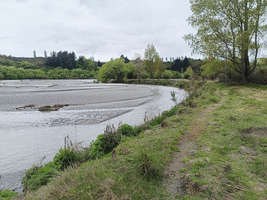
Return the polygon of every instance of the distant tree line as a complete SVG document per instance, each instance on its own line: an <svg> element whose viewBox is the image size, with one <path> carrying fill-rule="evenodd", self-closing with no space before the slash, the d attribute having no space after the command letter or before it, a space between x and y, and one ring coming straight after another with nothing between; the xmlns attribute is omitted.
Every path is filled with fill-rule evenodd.
<svg viewBox="0 0 267 200"><path fill-rule="evenodd" d="M71 70L76 68L76 56L74 52L69 53L66 51L63 52L61 51L57 53L54 50L51 54L51 56L47 58L46 65L52 68L61 67L62 69L66 69L64 68Z"/></svg>
<svg viewBox="0 0 267 200"><path fill-rule="evenodd" d="M172 63L171 66L171 70L175 71L184 72L185 72L190 65L189 60L186 56L184 59L180 58L175 59Z"/></svg>

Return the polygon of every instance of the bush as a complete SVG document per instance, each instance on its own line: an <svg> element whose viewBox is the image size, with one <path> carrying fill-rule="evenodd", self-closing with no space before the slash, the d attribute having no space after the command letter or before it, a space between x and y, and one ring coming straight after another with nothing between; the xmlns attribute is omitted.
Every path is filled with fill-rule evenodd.
<svg viewBox="0 0 267 200"><path fill-rule="evenodd" d="M171 110L167 111L164 111L162 114L163 117L168 117L172 116L177 112L178 108L179 107L174 106Z"/></svg>
<svg viewBox="0 0 267 200"><path fill-rule="evenodd" d="M190 76L190 74L186 72L185 72L183 76L184 79L188 79Z"/></svg>
<svg viewBox="0 0 267 200"><path fill-rule="evenodd" d="M149 120L149 124L152 126L155 126L160 124L164 121L165 117L163 116L159 116L157 117L156 117L150 121Z"/></svg>
<svg viewBox="0 0 267 200"><path fill-rule="evenodd" d="M127 66L124 62L124 60L125 59L122 58L118 59L112 60L106 63L99 69L98 78L101 82L107 82L111 79L115 79L116 82L122 82L127 72Z"/></svg>
<svg viewBox="0 0 267 200"><path fill-rule="evenodd" d="M250 80L253 84L254 83L260 84L267 85L267 69L260 68L262 69L257 69L254 74L251 75Z"/></svg>
<svg viewBox="0 0 267 200"><path fill-rule="evenodd" d="M76 152L75 152L73 148L69 147L65 149L60 148L59 153L57 153L53 159L53 163L54 167L60 170L63 170L68 167L74 165L72 164L79 161L79 154Z"/></svg>
<svg viewBox="0 0 267 200"><path fill-rule="evenodd" d="M144 70L141 72L141 78L144 79L148 79L150 76L148 72Z"/></svg>
<svg viewBox="0 0 267 200"><path fill-rule="evenodd" d="M165 79L172 79L173 77L173 73L169 70L167 70L163 72L162 77Z"/></svg>
<svg viewBox="0 0 267 200"><path fill-rule="evenodd" d="M133 130L132 126L131 126L127 124L124 124L120 126L117 131L118 133L126 136L132 136L133 134Z"/></svg>
<svg viewBox="0 0 267 200"><path fill-rule="evenodd" d="M57 172L57 170L53 167L52 166L52 161L44 166L40 166L36 165L26 171L25 175L22 180L24 190L29 191L37 190L37 189L51 181L51 180L55 175Z"/></svg>
<svg viewBox="0 0 267 200"><path fill-rule="evenodd" d="M142 130L142 128L138 126L135 126L133 129L133 133L135 136L139 134Z"/></svg>
<svg viewBox="0 0 267 200"><path fill-rule="evenodd" d="M180 72L176 71L171 71L173 75L173 78L176 79L182 78L182 74Z"/></svg>
<svg viewBox="0 0 267 200"><path fill-rule="evenodd" d="M9 199L17 195L19 193L9 190L1 190L0 188L0 199Z"/></svg>
<svg viewBox="0 0 267 200"><path fill-rule="evenodd" d="M25 190L36 190L42 186L45 185L51 181L51 180L58 172L63 170L70 166L71 166L75 163L81 162L86 156L84 153L80 152L75 152L74 148L69 147L65 149L61 148L57 154L55 156L52 161L44 165L44 166L40 165L36 165L26 171L25 176L22 181L23 182L23 186ZM87 152L88 154L88 151L84 151Z"/></svg>
<svg viewBox="0 0 267 200"><path fill-rule="evenodd" d="M90 153L89 154L92 159L97 159L111 152L119 143L121 138L120 137L116 132L112 132L114 133L107 133L99 135L98 136L96 141L92 141L89 148L90 149Z"/></svg>
<svg viewBox="0 0 267 200"><path fill-rule="evenodd" d="M2 80L6 77L5 76L1 71L0 73L0 80Z"/></svg>

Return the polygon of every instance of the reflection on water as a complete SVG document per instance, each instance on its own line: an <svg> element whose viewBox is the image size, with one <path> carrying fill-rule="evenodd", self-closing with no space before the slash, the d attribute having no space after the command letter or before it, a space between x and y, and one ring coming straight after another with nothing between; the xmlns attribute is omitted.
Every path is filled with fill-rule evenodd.
<svg viewBox="0 0 267 200"><path fill-rule="evenodd" d="M102 134L107 123L116 125L120 122L134 125L138 125L143 122L145 114L149 119L165 110L169 110L174 104L171 100L170 92L175 90L178 101L184 100L186 94L185 91L169 87L114 84L92 84L92 80L40 80L26 81L1 81L0 84L0 147L0 180L1 188L5 189L9 188L18 191L22 191L21 180L24 172L36 163L44 163L50 161L63 145L64 137L68 135L72 141L83 142L83 146L88 146L92 140L96 139L97 135ZM32 104L39 106L61 104L71 104L71 106L65 107L58 111L50 112L40 112L34 109L30 110L20 111L16 110L16 107Z"/></svg>

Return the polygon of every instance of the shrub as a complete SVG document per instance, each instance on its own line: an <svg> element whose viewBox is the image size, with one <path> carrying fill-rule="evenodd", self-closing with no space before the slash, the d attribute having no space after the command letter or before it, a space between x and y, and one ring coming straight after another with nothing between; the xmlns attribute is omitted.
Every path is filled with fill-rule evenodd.
<svg viewBox="0 0 267 200"><path fill-rule="evenodd" d="M259 84L267 85L267 69L266 69L260 68L262 69L257 69L253 75L251 75L250 80L251 82Z"/></svg>
<svg viewBox="0 0 267 200"><path fill-rule="evenodd" d="M1 71L0 73L0 80L2 80L6 77L5 76Z"/></svg>
<svg viewBox="0 0 267 200"><path fill-rule="evenodd" d="M99 69L98 78L101 82L107 82L111 79L115 79L116 82L122 82L127 72L127 66L125 63L123 58L118 59L112 60L106 63Z"/></svg>
<svg viewBox="0 0 267 200"><path fill-rule="evenodd" d="M173 78L176 79L182 78L182 74L180 72L176 71L171 71L173 75Z"/></svg>
<svg viewBox="0 0 267 200"><path fill-rule="evenodd" d="M132 136L133 134L133 130L132 126L131 126L127 124L124 124L120 126L117 131L118 133L126 136Z"/></svg>
<svg viewBox="0 0 267 200"><path fill-rule="evenodd" d="M164 111L162 114L163 117L168 117L172 116L177 112L178 108L179 107L175 106L170 110L168 111Z"/></svg>
<svg viewBox="0 0 267 200"><path fill-rule="evenodd" d="M184 79L188 79L190 76L190 74L186 72L185 72L183 76Z"/></svg>
<svg viewBox="0 0 267 200"><path fill-rule="evenodd" d="M36 190L42 186L48 184L46 183L50 182L51 178L53 178L57 172L57 171L54 167L50 166L52 165L51 162L44 166L40 166L36 165L26 171L25 175L22 180L24 190L29 190L31 191Z"/></svg>
<svg viewBox="0 0 267 200"><path fill-rule="evenodd" d="M148 72L144 70L141 72L141 78L144 79L148 79L150 76Z"/></svg>
<svg viewBox="0 0 267 200"><path fill-rule="evenodd" d="M43 79L47 78L46 73L43 71L39 69L35 70L33 70L34 74L34 78L37 79Z"/></svg>
<svg viewBox="0 0 267 200"><path fill-rule="evenodd" d="M164 116L160 116L156 117L150 121L149 120L149 124L152 126L155 126L161 124L165 118Z"/></svg>
<svg viewBox="0 0 267 200"><path fill-rule="evenodd" d="M9 190L10 189L6 190L1 190L0 188L0 199L9 199L17 195L19 193Z"/></svg>
<svg viewBox="0 0 267 200"><path fill-rule="evenodd" d="M58 172L63 170L70 166L73 166L74 163L77 163L83 160L86 155L80 152L76 152L73 148L69 147L65 149L61 148L57 154L55 156L52 161L43 166L41 165L34 165L33 167L26 171L25 175L22 180L24 189L27 190L36 190L42 186L45 185L51 181L51 180Z"/></svg>
<svg viewBox="0 0 267 200"><path fill-rule="evenodd" d="M116 132L112 133L107 133L99 135L98 136L96 141L92 141L89 148L90 149L90 153L89 154L92 159L97 159L111 152L119 143L121 138L120 137Z"/></svg>
<svg viewBox="0 0 267 200"><path fill-rule="evenodd" d="M59 151L59 153L57 153L53 159L53 164L55 167L56 168L60 170L63 170L68 167L73 165L73 163L78 162L79 158L79 154L76 152L75 152L73 148L69 147L64 149L61 148Z"/></svg>
<svg viewBox="0 0 267 200"><path fill-rule="evenodd" d="M173 73L169 70L167 70L163 72L162 77L165 79L172 79L173 77Z"/></svg>
<svg viewBox="0 0 267 200"><path fill-rule="evenodd" d="M139 134L142 130L142 128L138 126L135 126L133 129L133 133L135 136Z"/></svg>

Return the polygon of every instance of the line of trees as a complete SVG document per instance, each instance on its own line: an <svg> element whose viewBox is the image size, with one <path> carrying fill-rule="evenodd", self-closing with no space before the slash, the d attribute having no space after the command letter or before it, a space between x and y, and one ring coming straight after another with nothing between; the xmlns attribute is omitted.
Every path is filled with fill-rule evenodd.
<svg viewBox="0 0 267 200"><path fill-rule="evenodd" d="M74 52L69 53L66 51L63 52L61 51L57 53L54 50L51 54L51 56L47 58L46 65L52 68L60 67L64 69L69 69L69 70L77 68L76 65L76 56Z"/></svg>
<svg viewBox="0 0 267 200"><path fill-rule="evenodd" d="M184 72L185 72L190 65L189 60L186 56L184 59L178 58L173 61L171 65L171 70L175 71Z"/></svg>

